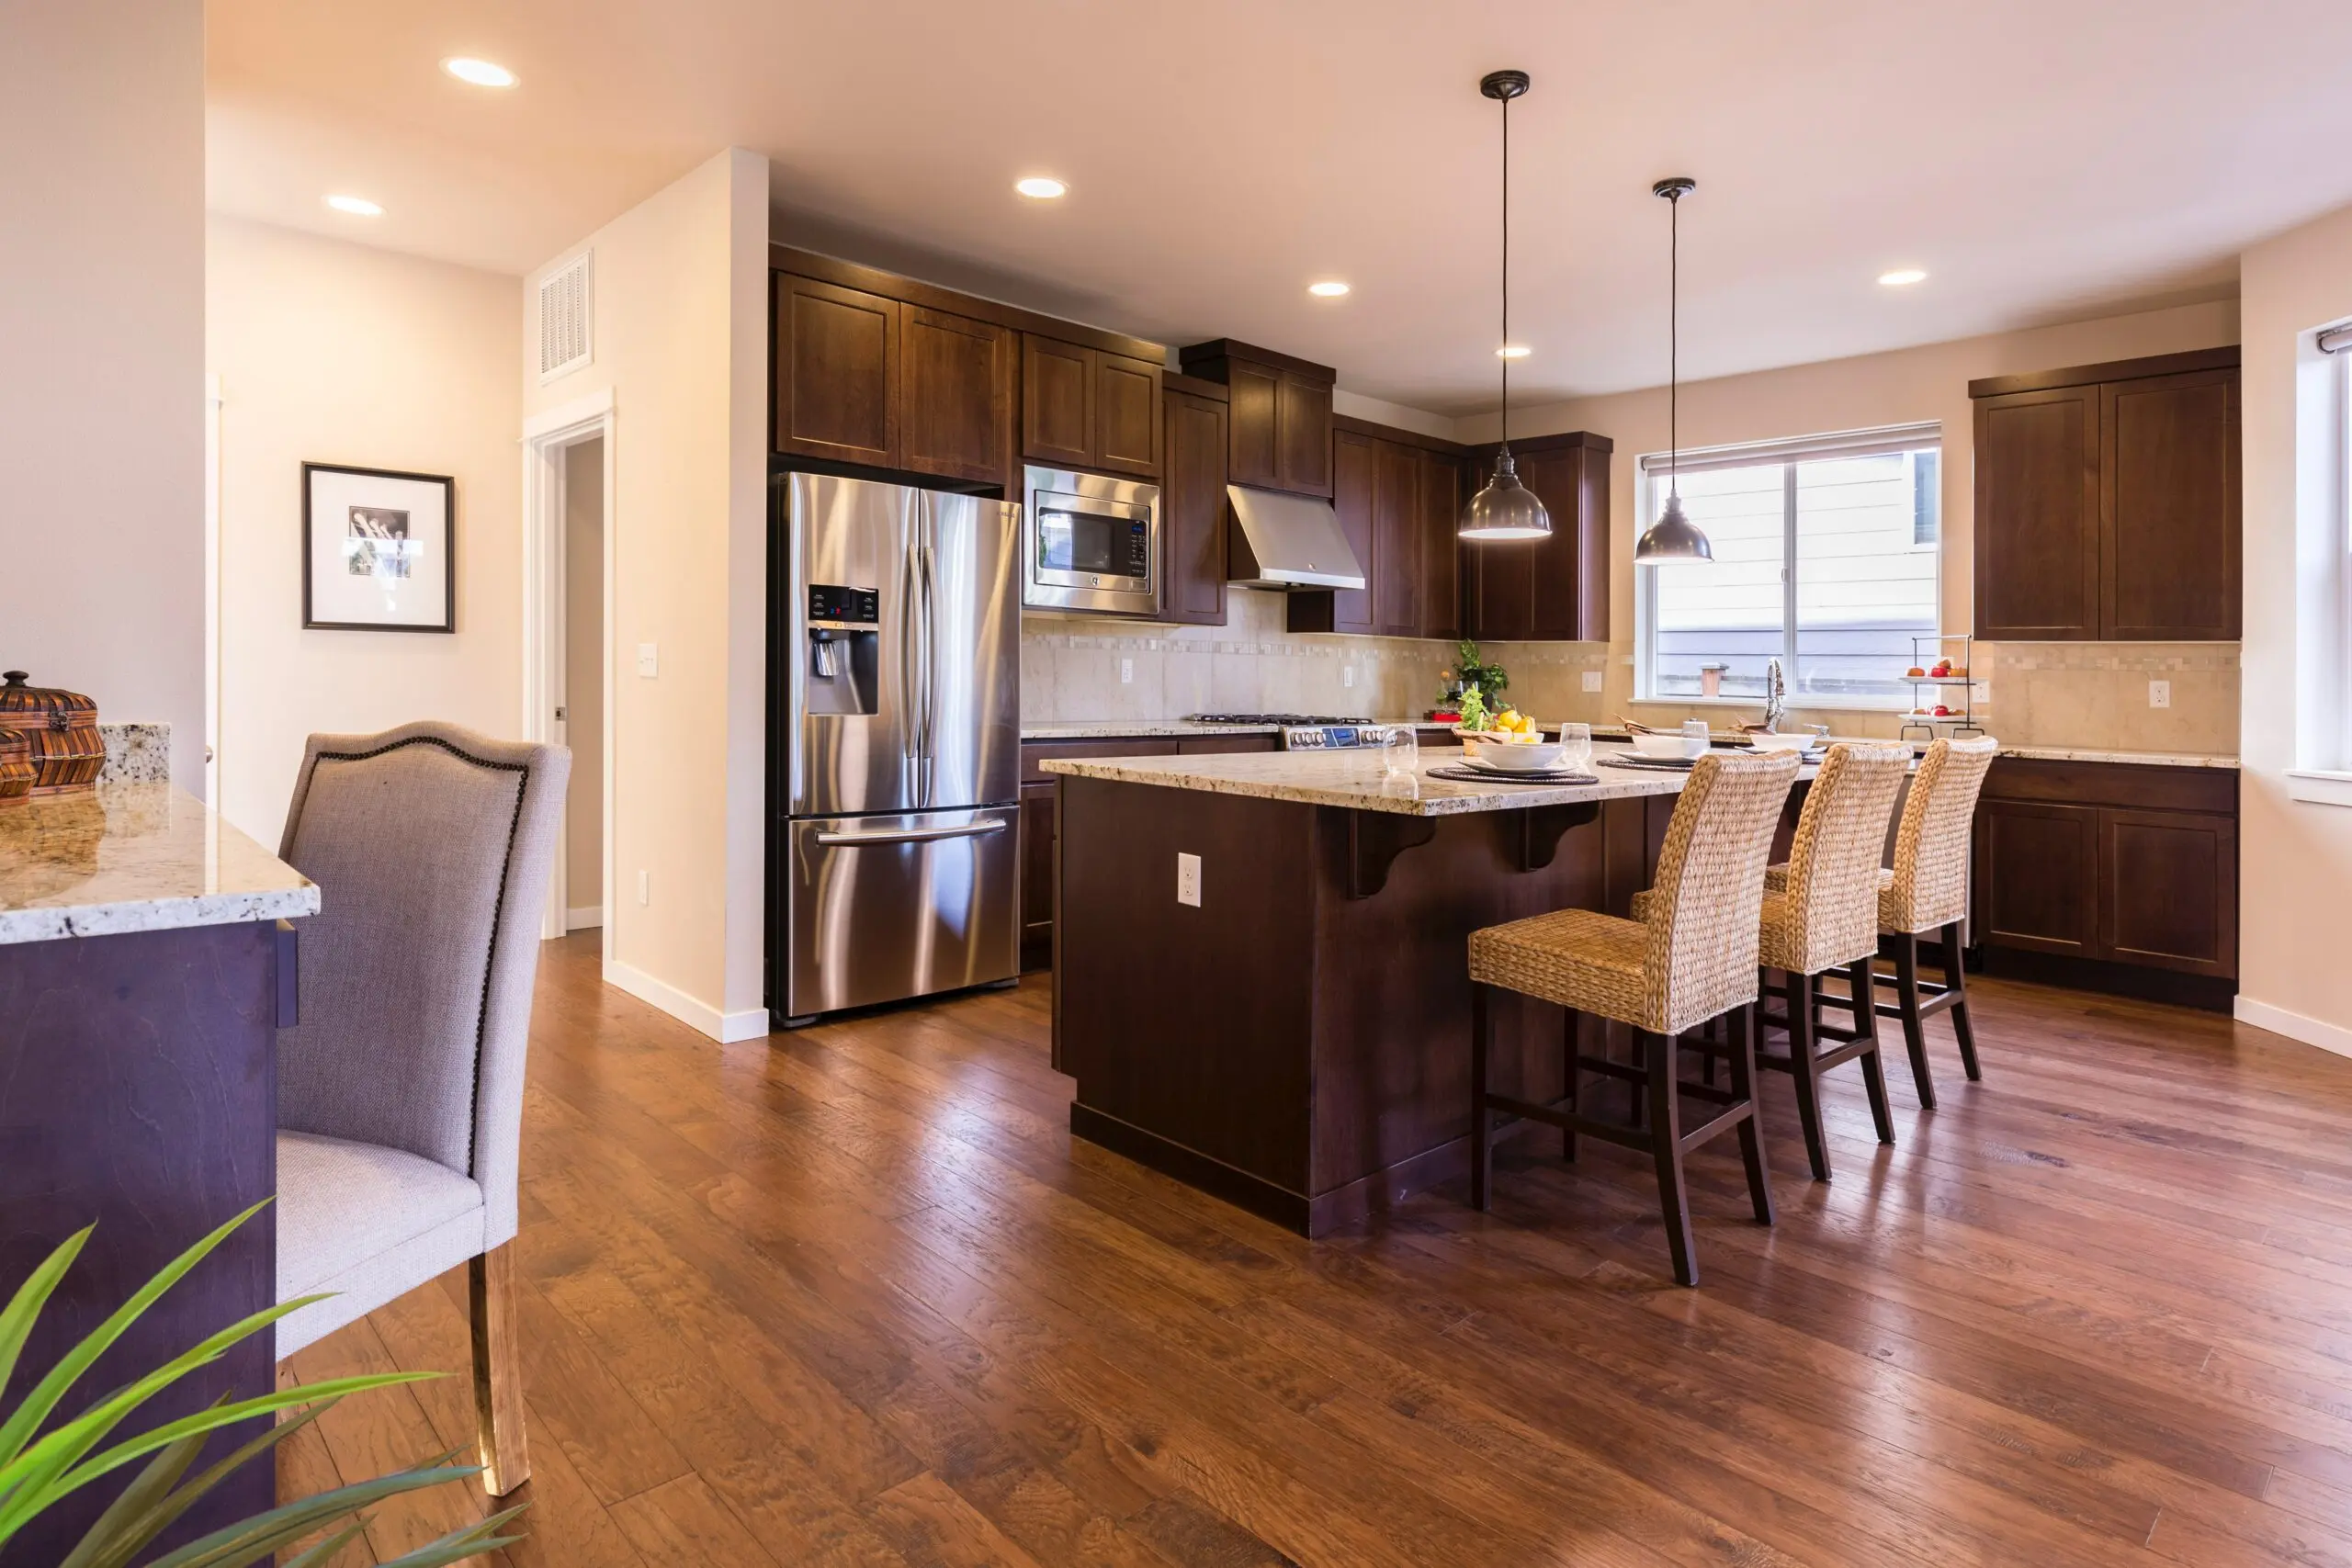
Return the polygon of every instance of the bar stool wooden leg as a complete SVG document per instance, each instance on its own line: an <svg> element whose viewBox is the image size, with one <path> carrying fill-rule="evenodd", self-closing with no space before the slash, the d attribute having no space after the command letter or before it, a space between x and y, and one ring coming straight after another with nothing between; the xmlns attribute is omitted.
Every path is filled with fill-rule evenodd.
<svg viewBox="0 0 2352 1568"><path fill-rule="evenodd" d="M1950 1010L1966 1076L1972 1081L1981 1081L1982 1076L1973 1035L1965 987L1964 963L1962 954L1962 925L1956 921L1944 927L1941 932L1947 987L1952 998Z"/></svg>
<svg viewBox="0 0 2352 1568"><path fill-rule="evenodd" d="M1491 1181L1492 1139L1492 1111L1487 1100L1491 1089L1488 1074L1491 1036L1488 986L1474 982L1472 987L1471 1055L1472 1102L1470 1178L1472 1207L1483 1212L1488 1210Z"/></svg>
<svg viewBox="0 0 2352 1568"><path fill-rule="evenodd" d="M1883 1145L1894 1144L1892 1118L1877 1032L1875 1006L1864 1005L1854 1009L1856 1029L1866 1036L1870 1043L1860 1056L1867 1095L1878 1139ZM1853 997L1863 998L1872 998L1871 960L1865 956L1849 968L1849 982Z"/></svg>
<svg viewBox="0 0 2352 1568"><path fill-rule="evenodd" d="M1917 940L1915 933L1904 932L1895 936L1895 980L1899 1013L1918 1098L1923 1109L1934 1111L1937 1102L1926 1051L1919 985Z"/></svg>
<svg viewBox="0 0 2352 1568"><path fill-rule="evenodd" d="M1809 1164L1815 1179L1830 1180L1830 1169L1820 1109L1815 1040L1815 976L1792 972L1786 975L1784 990L1788 1024L1788 1044L1790 1066Z"/></svg>
<svg viewBox="0 0 2352 1568"><path fill-rule="evenodd" d="M1680 1143L1676 1036L1635 1031L1636 1048L1646 1068L1650 1129L1665 1225L1677 1281L1686 1286L1696 1286L1698 1279Z"/></svg>
<svg viewBox="0 0 2352 1568"><path fill-rule="evenodd" d="M1758 1032L1757 1007L1752 1003L1736 1010L1726 1019L1726 1030L1732 1035L1730 1073L1732 1092L1748 1103L1748 1116L1736 1127L1756 1219L1762 1224L1772 1224L1774 1216L1756 1092L1755 1043Z"/></svg>
<svg viewBox="0 0 2352 1568"><path fill-rule="evenodd" d="M1565 1009L1564 1039L1566 1063L1564 1079L1564 1109L1572 1113L1578 1110L1579 1070L1579 1015L1575 1009ZM1577 1157L1577 1134L1572 1128L1563 1128L1563 1159L1573 1163Z"/></svg>

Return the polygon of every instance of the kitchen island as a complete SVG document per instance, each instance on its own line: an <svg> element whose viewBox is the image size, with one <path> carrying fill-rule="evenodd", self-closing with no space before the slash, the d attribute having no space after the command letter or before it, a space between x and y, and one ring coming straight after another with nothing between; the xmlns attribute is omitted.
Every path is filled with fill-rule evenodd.
<svg viewBox="0 0 2352 1568"><path fill-rule="evenodd" d="M187 795L164 783L118 783L0 806L0 1289L11 1288L72 1234L96 1228L45 1310L0 1400L4 1409L172 1257L275 1190L276 1028L288 1017L295 976L287 919L317 911L320 889ZM85 1374L62 1407L71 1414L276 1298L274 1218L266 1207L160 1299ZM189 1413L220 1396L257 1397L276 1386L272 1335L261 1332L141 1408L125 1433ZM134 1465L72 1495L0 1551L0 1563L54 1563L139 1467ZM266 1460L234 1472L165 1538L181 1540L274 1504L274 1474ZM214 1458L252 1432L242 1427L207 1451Z"/></svg>
<svg viewBox="0 0 2352 1568"><path fill-rule="evenodd" d="M1377 751L1054 759L1044 766L1059 776L1054 971L1054 1064L1077 1080L1072 1132L1312 1237L1467 1170L1469 998L1465 939L1476 929L1571 905L1621 913L1648 882L1684 773L1609 766L1624 749L1600 746L1597 784L1544 785L1442 780L1430 773L1459 756L1428 750L1409 775L1388 776ZM1497 1090L1545 1103L1560 1095L1564 1063L1558 1010L1514 995L1495 998Z"/></svg>

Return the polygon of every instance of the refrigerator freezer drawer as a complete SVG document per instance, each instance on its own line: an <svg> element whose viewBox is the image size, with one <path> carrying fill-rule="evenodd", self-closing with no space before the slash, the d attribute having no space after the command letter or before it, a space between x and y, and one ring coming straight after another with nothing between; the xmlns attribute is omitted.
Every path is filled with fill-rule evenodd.
<svg viewBox="0 0 2352 1568"><path fill-rule="evenodd" d="M783 1011L796 1018L936 993L1012 977L1018 971L1017 807L789 821L780 825L788 840L785 894L788 929L788 969Z"/></svg>

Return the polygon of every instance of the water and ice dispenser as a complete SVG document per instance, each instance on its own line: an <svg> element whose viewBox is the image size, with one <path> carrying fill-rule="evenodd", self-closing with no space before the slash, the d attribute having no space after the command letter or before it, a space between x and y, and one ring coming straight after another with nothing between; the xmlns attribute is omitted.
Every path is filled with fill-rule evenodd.
<svg viewBox="0 0 2352 1568"><path fill-rule="evenodd" d="M806 709L811 714L869 715L876 712L878 669L878 592L874 589L813 583L808 590Z"/></svg>

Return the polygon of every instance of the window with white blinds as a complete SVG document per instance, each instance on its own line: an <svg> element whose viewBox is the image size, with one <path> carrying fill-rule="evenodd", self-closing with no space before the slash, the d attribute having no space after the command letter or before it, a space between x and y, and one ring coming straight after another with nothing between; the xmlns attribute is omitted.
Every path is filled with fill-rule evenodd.
<svg viewBox="0 0 2352 1568"><path fill-rule="evenodd" d="M1686 514L1710 536L1713 560L1638 569L1636 576L1636 694L1643 698L1671 701L1700 698L1706 668L1720 668L1722 697L1752 704L1764 700L1769 660L1781 660L1790 705L1909 706L1913 638L1939 630L1940 513L1940 429L1933 423L1681 454L1679 483ZM1643 526L1655 520L1668 495L1667 457L1643 457Z"/></svg>

